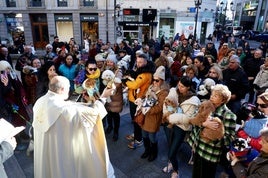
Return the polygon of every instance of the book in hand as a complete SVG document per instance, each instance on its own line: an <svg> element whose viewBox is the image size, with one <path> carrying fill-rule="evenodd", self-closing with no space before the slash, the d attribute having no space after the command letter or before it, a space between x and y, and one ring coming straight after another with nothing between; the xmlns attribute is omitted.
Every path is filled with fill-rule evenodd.
<svg viewBox="0 0 268 178"><path fill-rule="evenodd" d="M23 126L15 127L10 123L4 119L2 117L0 120L0 143L13 137L19 133L23 130L26 128Z"/></svg>

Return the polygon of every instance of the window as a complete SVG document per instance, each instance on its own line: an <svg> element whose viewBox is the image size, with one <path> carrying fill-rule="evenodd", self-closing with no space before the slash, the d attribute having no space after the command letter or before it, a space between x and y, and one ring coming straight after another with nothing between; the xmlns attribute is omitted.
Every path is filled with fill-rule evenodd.
<svg viewBox="0 0 268 178"><path fill-rule="evenodd" d="M67 7L68 6L67 1L68 0L58 0L58 7Z"/></svg>
<svg viewBox="0 0 268 178"><path fill-rule="evenodd" d="M29 3L29 7L42 7L42 0L29 0L28 3L29 1L28 5Z"/></svg>
<svg viewBox="0 0 268 178"><path fill-rule="evenodd" d="M88 6L93 7L94 5L94 0L83 0L83 4L84 6Z"/></svg>
<svg viewBox="0 0 268 178"><path fill-rule="evenodd" d="M7 7L16 7L16 1L14 0L6 0L6 3Z"/></svg>

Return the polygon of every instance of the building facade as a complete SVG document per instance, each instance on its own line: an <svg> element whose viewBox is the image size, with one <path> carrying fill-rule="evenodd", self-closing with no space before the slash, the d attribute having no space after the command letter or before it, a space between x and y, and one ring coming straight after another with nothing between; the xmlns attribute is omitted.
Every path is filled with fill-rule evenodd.
<svg viewBox="0 0 268 178"><path fill-rule="evenodd" d="M20 40L24 40L26 44L33 43L36 48L44 48L47 43L51 43L57 34L60 40L68 42L72 36L78 44L83 44L83 39L87 38L94 40L100 38L105 42L110 41L111 43L118 42L123 39L136 39L142 42L148 38L159 38L164 35L166 39L174 37L176 33L183 33L187 36L194 31L195 25L197 29L197 38L201 40L208 36L214 29L214 20L217 0L203 0L199 10L197 21L195 24L196 12L196 8L193 0L170 0L166 1L158 0L69 0L28 0L24 1L18 0L0 0L0 35L1 41L9 41L13 44Z"/></svg>

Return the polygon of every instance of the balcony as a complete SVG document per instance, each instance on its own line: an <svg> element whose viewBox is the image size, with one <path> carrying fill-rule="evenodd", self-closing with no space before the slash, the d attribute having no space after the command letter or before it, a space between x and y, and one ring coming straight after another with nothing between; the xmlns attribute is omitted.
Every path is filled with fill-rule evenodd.
<svg viewBox="0 0 268 178"><path fill-rule="evenodd" d="M58 0L58 7L67 7L68 5L67 0Z"/></svg>
<svg viewBox="0 0 268 178"><path fill-rule="evenodd" d="M80 3L82 7L94 7L94 0L81 0Z"/></svg>
<svg viewBox="0 0 268 178"><path fill-rule="evenodd" d="M6 6L9 7L16 7L16 1L14 0L6 0Z"/></svg>
<svg viewBox="0 0 268 178"><path fill-rule="evenodd" d="M45 5L44 6L44 1L42 0L28 0L28 7L44 7Z"/></svg>

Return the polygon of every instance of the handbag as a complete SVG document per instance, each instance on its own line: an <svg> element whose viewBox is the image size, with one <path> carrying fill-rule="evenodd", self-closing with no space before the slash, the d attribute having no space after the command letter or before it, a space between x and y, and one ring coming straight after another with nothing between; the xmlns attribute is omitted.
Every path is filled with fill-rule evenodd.
<svg viewBox="0 0 268 178"><path fill-rule="evenodd" d="M140 110L134 117L134 121L140 126L142 126L144 124L145 116Z"/></svg>

